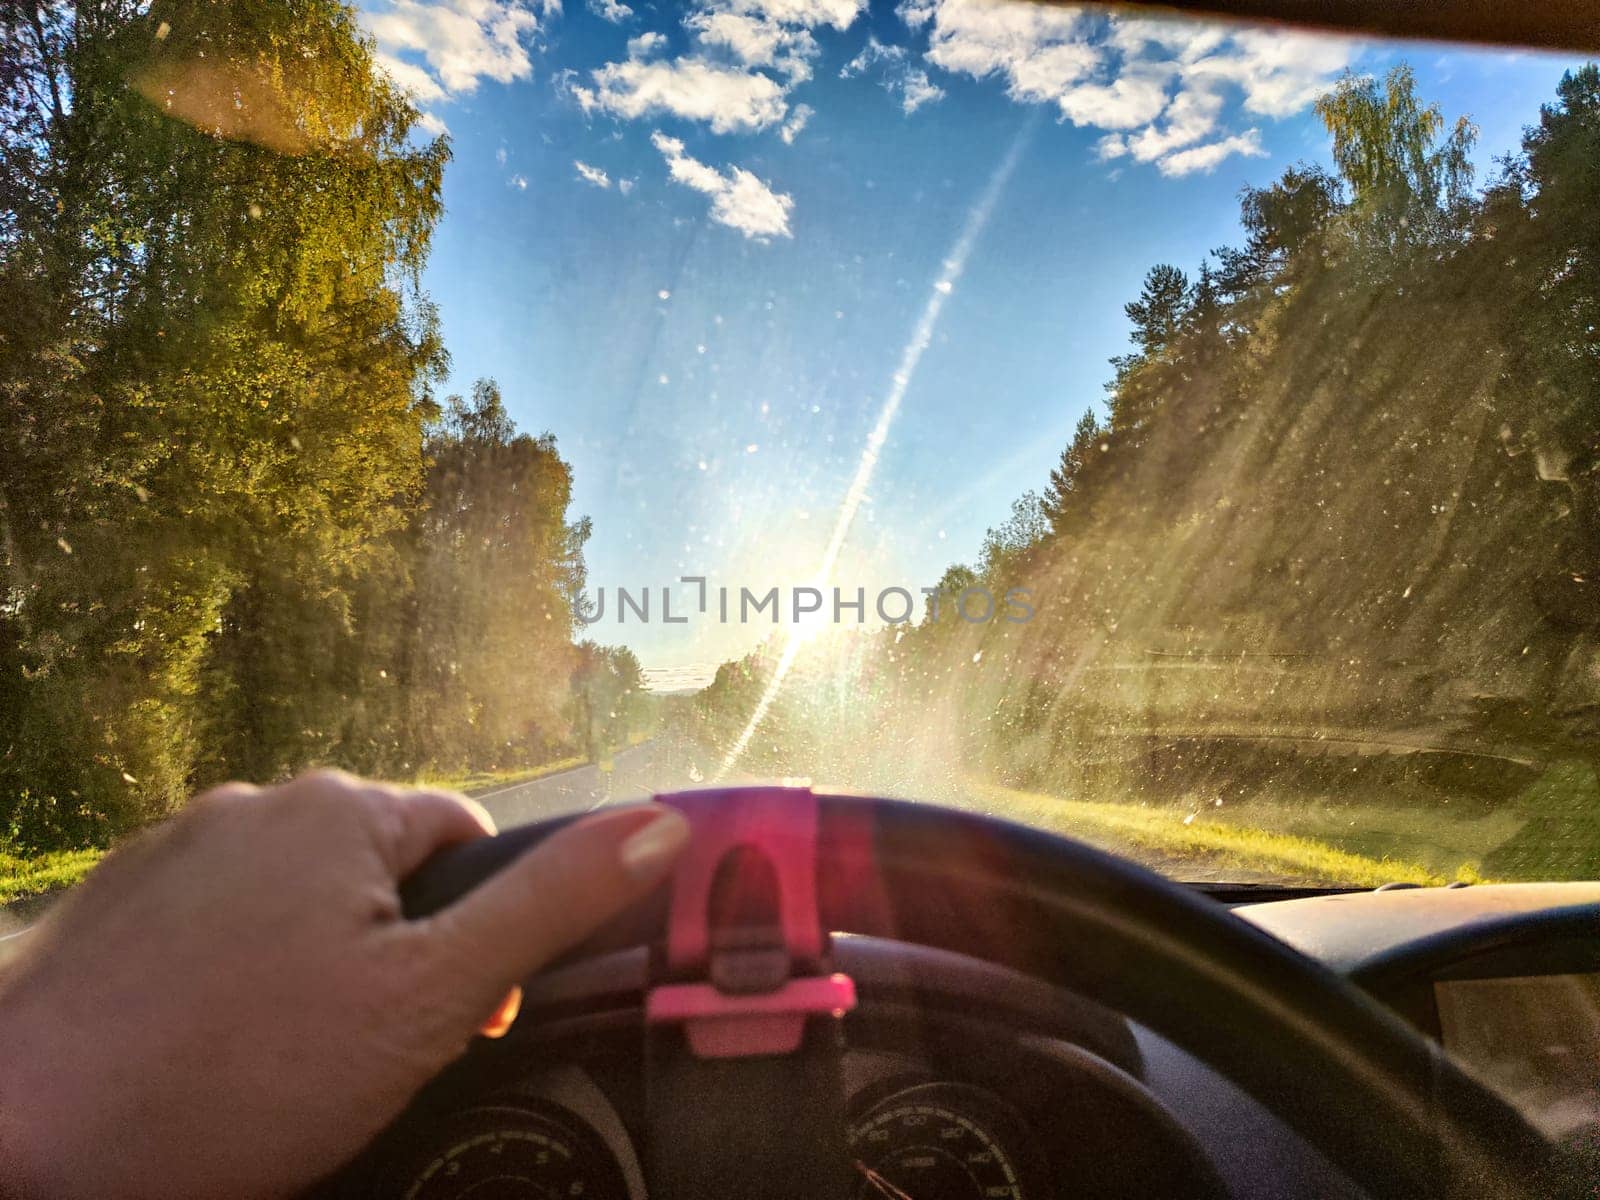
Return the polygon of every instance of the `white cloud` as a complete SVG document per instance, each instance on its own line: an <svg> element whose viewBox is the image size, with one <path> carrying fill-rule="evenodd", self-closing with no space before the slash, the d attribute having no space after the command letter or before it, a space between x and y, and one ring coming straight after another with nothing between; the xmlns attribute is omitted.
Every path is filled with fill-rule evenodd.
<svg viewBox="0 0 1600 1200"><path fill-rule="evenodd" d="M610 188L611 181L606 171L600 168L589 165L579 160L574 160L574 166L579 177L586 182L600 188Z"/></svg>
<svg viewBox="0 0 1600 1200"><path fill-rule="evenodd" d="M1267 154L1260 144L1259 129L1251 129L1242 134L1231 136L1212 143L1169 154L1159 160L1158 166L1162 174L1170 177L1183 176L1197 171L1210 173L1226 158L1236 154L1248 157L1263 157Z"/></svg>
<svg viewBox="0 0 1600 1200"><path fill-rule="evenodd" d="M1278 119L1303 109L1329 88L1331 81L1353 61L1360 47L1348 39L1319 34L1247 29L1233 35L1232 46L1193 60L1182 68L1185 80L1231 82L1243 91L1246 111Z"/></svg>
<svg viewBox="0 0 1600 1200"><path fill-rule="evenodd" d="M619 193L625 196L630 195L636 185L636 180L632 178L619 178L617 182L617 186Z"/></svg>
<svg viewBox="0 0 1600 1200"><path fill-rule="evenodd" d="M670 667L644 667L641 673L644 689L655 692L671 692L694 691L708 686L714 681L717 668L717 663L697 663L684 666Z"/></svg>
<svg viewBox="0 0 1600 1200"><path fill-rule="evenodd" d="M482 78L505 84L530 77L533 70L528 45L541 28L543 17L559 11L559 0L548 0L537 6L517 0L389 0L381 6L362 11L363 22L377 41L384 66L424 102L474 91ZM395 63L405 67L404 78L394 72Z"/></svg>
<svg viewBox="0 0 1600 1200"><path fill-rule="evenodd" d="M667 43L667 39L663 33L652 31L648 31L629 39L627 46L627 53L629 58L645 58L664 49Z"/></svg>
<svg viewBox="0 0 1600 1200"><path fill-rule="evenodd" d="M909 115L925 104L944 98L944 90L931 82L926 72L920 69L913 68L906 71L902 77L888 85L891 91L898 91L903 111Z"/></svg>
<svg viewBox="0 0 1600 1200"><path fill-rule="evenodd" d="M1281 119L1305 108L1355 59L1360 47L1348 39L1153 17L1102 16L1074 8L975 0L903 0L897 11L909 28L927 30L926 61L937 68L979 79L998 78L1017 102L1048 104L1074 124L1123 136L1101 138L1096 147L1101 159L1128 154L1173 176L1212 168L1231 154L1262 155L1259 130L1229 134L1228 110Z"/></svg>
<svg viewBox="0 0 1600 1200"><path fill-rule="evenodd" d="M507 185L517 190L525 191L528 187L528 180L522 174L518 173L512 175L507 181Z"/></svg>
<svg viewBox="0 0 1600 1200"><path fill-rule="evenodd" d="M497 164L501 166L507 165L508 157L508 152L506 146L501 146L496 150L495 157Z"/></svg>
<svg viewBox="0 0 1600 1200"><path fill-rule="evenodd" d="M818 47L812 31L825 25L841 31L849 27L865 8L865 0L702 0L684 19L685 26L692 31L703 48L724 51L748 67L776 69L793 84L809 79Z"/></svg>
<svg viewBox="0 0 1600 1200"><path fill-rule="evenodd" d="M683 58L671 61L629 61L607 64L593 72L594 88L572 87L572 92L586 112L598 111L629 119L665 113L683 118L708 122L712 130L720 133L763 129L782 120L788 111L784 88L766 75L716 65L699 58Z"/></svg>
<svg viewBox="0 0 1600 1200"><path fill-rule="evenodd" d="M619 0L588 0L587 6L591 12L608 22L615 24L619 24L630 19L633 15L633 9Z"/></svg>
<svg viewBox="0 0 1600 1200"><path fill-rule="evenodd" d="M1104 161L1124 156L1130 152L1124 134L1112 133L1106 135L1099 140L1096 145L1097 156L1099 160Z"/></svg>
<svg viewBox="0 0 1600 1200"><path fill-rule="evenodd" d="M1088 40L1088 18L1073 9L1029 4L997 4L979 0L935 0L914 10L915 17L930 27L927 61L946 70L981 78L1000 76L1014 99L1036 102L1058 102L1075 85L1090 77L1101 57Z"/></svg>
<svg viewBox="0 0 1600 1200"><path fill-rule="evenodd" d="M923 105L944 98L944 90L931 82L925 70L908 64L906 47L885 44L870 35L867 43L857 55L840 70L840 77L847 78L876 70L883 88L899 98L904 112L909 115Z"/></svg>
<svg viewBox="0 0 1600 1200"><path fill-rule="evenodd" d="M792 144L798 135L805 127L814 113L813 109L805 104L799 104L794 107L789 117L783 124L780 130L780 136L785 144Z"/></svg>
<svg viewBox="0 0 1600 1200"><path fill-rule="evenodd" d="M556 95L565 100L576 100L576 93L579 89L577 83L579 75L576 69L568 67L555 70L551 76L551 86Z"/></svg>
<svg viewBox="0 0 1600 1200"><path fill-rule="evenodd" d="M889 45L882 42L874 35L869 35L868 41L859 53L840 70L840 78L848 78L862 74L874 65L883 62L899 62L904 60L907 52L904 46Z"/></svg>
<svg viewBox="0 0 1600 1200"><path fill-rule="evenodd" d="M1223 105L1223 97L1217 93L1186 88L1179 92L1167 107L1160 124L1150 124L1128 140L1128 149L1139 162L1147 162L1159 159L1178 149L1203 139L1216 127Z"/></svg>
<svg viewBox="0 0 1600 1200"><path fill-rule="evenodd" d="M419 113L417 123L418 127L429 135L436 137L448 134L449 130L445 122L433 113L424 111Z"/></svg>
<svg viewBox="0 0 1600 1200"><path fill-rule="evenodd" d="M847 29L866 8L866 0L709 0L707 6L750 15L782 24L814 28L826 25L840 31Z"/></svg>
<svg viewBox="0 0 1600 1200"><path fill-rule="evenodd" d="M1139 17L1119 16L1111 25L1106 37L1108 43L1126 54L1135 56L1153 51L1159 56L1182 62L1193 61L1222 44L1229 36L1229 27L1220 23L1186 21L1159 17Z"/></svg>
<svg viewBox="0 0 1600 1200"><path fill-rule="evenodd" d="M1167 85L1172 73L1164 64L1142 64L1129 67L1120 75L1105 82L1084 82L1063 91L1055 100L1062 116L1078 125L1104 129L1134 129L1151 122L1162 113L1167 104Z"/></svg>
<svg viewBox="0 0 1600 1200"><path fill-rule="evenodd" d="M427 70L422 67L380 51L375 57L376 65L382 70L401 88L410 94L417 104L431 104L444 99L446 94L444 89Z"/></svg>
<svg viewBox="0 0 1600 1200"><path fill-rule="evenodd" d="M746 66L776 69L792 81L801 82L811 77L810 61L818 52L817 42L807 28L786 25L745 12L701 9L687 16L684 23L696 36L702 46L723 49Z"/></svg>
<svg viewBox="0 0 1600 1200"><path fill-rule="evenodd" d="M666 38L657 32L630 39L626 61L608 63L592 72L589 86L567 84L564 89L588 112L600 112L628 120L664 114L707 122L714 132L754 131L782 123L789 112L789 91L810 78L819 48L813 31L825 27L841 31L850 27L865 9L866 0L696 0L682 20L692 42L688 51L673 60L652 58L666 48ZM791 142L805 122L803 118L785 123L779 134Z"/></svg>
<svg viewBox="0 0 1600 1200"><path fill-rule="evenodd" d="M793 208L792 196L775 191L752 173L740 167L720 171L688 155L682 141L657 131L651 134L652 144L663 154L672 180L711 197L711 219L739 231L747 238L766 239L774 236L791 237L789 218Z"/></svg>

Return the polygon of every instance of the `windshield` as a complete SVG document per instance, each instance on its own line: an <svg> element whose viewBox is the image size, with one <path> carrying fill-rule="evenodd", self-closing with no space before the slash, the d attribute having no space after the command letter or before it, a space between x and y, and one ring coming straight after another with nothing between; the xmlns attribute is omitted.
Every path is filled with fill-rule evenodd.
<svg viewBox="0 0 1600 1200"><path fill-rule="evenodd" d="M470 789L506 824L657 791L776 776L973 808L1105 844L1180 879L1351 885L1595 876L1600 869L1594 738L1600 694L1600 72L1578 59L977 0L700 0L687 7L519 0L100 0L6 6L0 89L0 899L59 886L122 837L224 779L279 780L316 763Z"/></svg>

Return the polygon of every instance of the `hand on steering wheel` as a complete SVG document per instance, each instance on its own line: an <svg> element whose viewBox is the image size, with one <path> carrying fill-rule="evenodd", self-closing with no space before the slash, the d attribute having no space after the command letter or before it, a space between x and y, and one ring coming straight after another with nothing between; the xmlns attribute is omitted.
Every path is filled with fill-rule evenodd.
<svg viewBox="0 0 1600 1200"><path fill-rule="evenodd" d="M687 838L687 825L679 814L653 804L613 809L568 826L454 905L421 921L402 917L398 883L439 849L495 832L482 807L455 794L383 786L324 771L270 789L231 785L202 796L177 818L119 850L51 911L0 977L0 1173L6 1196L286 1196L300 1191L347 1160L400 1112L416 1090L459 1054L475 1032L502 1030L515 1013L517 983L657 885Z"/></svg>

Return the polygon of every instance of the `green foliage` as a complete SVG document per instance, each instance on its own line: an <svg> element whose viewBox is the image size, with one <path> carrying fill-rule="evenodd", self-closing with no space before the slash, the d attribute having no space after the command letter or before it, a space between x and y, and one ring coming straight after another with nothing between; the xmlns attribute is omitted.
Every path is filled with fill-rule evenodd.
<svg viewBox="0 0 1600 1200"><path fill-rule="evenodd" d="M1029 491L1013 502L1010 515L1000 526L987 531L983 542L980 575L992 591L1001 590L1022 568L1029 551L1045 539L1052 526L1044 502L1037 493Z"/></svg>
<svg viewBox="0 0 1600 1200"><path fill-rule="evenodd" d="M1316 108L1330 134L1334 161L1351 192L1351 223L1358 245L1392 254L1401 248L1434 243L1458 225L1458 216L1470 201L1472 170L1469 154L1478 132L1465 116L1448 129L1439 106L1423 104L1416 94L1414 73L1406 63L1392 67L1382 81L1348 72L1333 90L1319 99Z"/></svg>
<svg viewBox="0 0 1600 1200"><path fill-rule="evenodd" d="M963 564L954 564L947 568L936 586L934 593L926 597L924 609L924 625L941 626L955 626L961 620L958 608L964 592L980 585L980 577L977 571Z"/></svg>
<svg viewBox="0 0 1600 1200"><path fill-rule="evenodd" d="M1090 409L1079 420L1072 440L1063 451L1059 464L1050 472L1049 483L1041 502L1041 511L1053 534L1062 535L1068 530L1073 515L1082 505L1082 489L1080 479L1102 443L1104 434L1096 414Z"/></svg>
<svg viewBox="0 0 1600 1200"><path fill-rule="evenodd" d="M581 537L565 522L571 474L550 440L517 436L491 383L442 417L431 392L446 363L432 307L417 285L439 214L447 143L418 137L415 110L380 71L351 7L340 0L94 0L73 5L18 3L0 9L0 700L0 837L23 849L102 844L224 776L272 780L317 760L373 770L507 766L546 757L563 742L572 596L581 584Z"/></svg>
<svg viewBox="0 0 1600 1200"><path fill-rule="evenodd" d="M1280 282L1296 282L1294 277L1285 278L1287 272L1315 271L1322 265L1322 242L1331 224L1344 207L1344 189L1341 180L1328 174L1321 167L1295 163L1275 182L1263 188L1245 188L1241 193L1241 224L1247 236L1244 247L1219 249L1220 269L1212 285L1220 298L1230 299L1236 310L1245 299L1260 301L1272 295ZM1203 267L1204 276L1209 280L1209 267Z"/></svg>
<svg viewBox="0 0 1600 1200"><path fill-rule="evenodd" d="M582 585L582 529L566 522L572 475L549 434L538 438L516 433L493 381L479 381L470 399L452 398L427 443L430 464L422 504L404 546L412 589L397 612L377 622L379 628L403 631L390 666L405 692L400 742L420 762L447 769L539 762L559 751L567 734L568 681L578 661L572 647L573 601Z"/></svg>
<svg viewBox="0 0 1600 1200"><path fill-rule="evenodd" d="M1107 387L1112 392L1113 420L1117 420L1116 406L1128 398L1128 390L1120 386L1142 366L1157 359L1182 336L1189 324L1194 298L1187 276L1179 268L1161 263L1148 272L1139 298L1125 305L1124 311L1132 325L1132 338L1136 348L1135 353L1112 360L1117 373L1116 380ZM1123 403L1122 423L1130 425L1139 419L1127 412L1127 405Z"/></svg>
<svg viewBox="0 0 1600 1200"><path fill-rule="evenodd" d="M589 759L602 763L617 750L625 748L634 733L642 729L649 718L647 697L641 665L632 651L625 647L606 647L584 640L577 645L578 665L573 675L572 698L576 731Z"/></svg>
<svg viewBox="0 0 1600 1200"><path fill-rule="evenodd" d="M1125 305L1124 310L1133 327L1133 339L1140 352L1146 357L1157 355L1183 333L1192 300L1189 282L1184 272L1170 265L1160 264L1149 270L1139 298Z"/></svg>
<svg viewBox="0 0 1600 1200"><path fill-rule="evenodd" d="M1565 76L1558 90L1559 104L1542 106L1539 124L1526 132L1523 155L1508 161L1504 180L1490 192L1478 226L1497 249L1501 273L1496 285L1506 293L1507 317L1502 326L1508 352L1506 403L1521 445L1542 457L1541 472L1561 482L1576 482L1574 499L1581 516L1591 506L1582 493L1596 456L1595 428L1600 427L1600 223L1594 215L1600 211L1600 68L1593 63Z"/></svg>
<svg viewBox="0 0 1600 1200"><path fill-rule="evenodd" d="M60 891L81 881L100 860L104 852L96 849L54 851L27 857L21 857L0 851L0 904L7 904L23 898Z"/></svg>

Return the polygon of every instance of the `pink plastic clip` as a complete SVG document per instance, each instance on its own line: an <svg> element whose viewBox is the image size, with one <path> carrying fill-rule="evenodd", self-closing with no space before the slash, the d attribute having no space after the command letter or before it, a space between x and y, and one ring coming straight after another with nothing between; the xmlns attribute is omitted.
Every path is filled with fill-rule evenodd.
<svg viewBox="0 0 1600 1200"><path fill-rule="evenodd" d="M657 800L681 810L691 824L691 841L675 870L668 931L667 966L675 972L705 968L710 952L709 907L716 871L727 854L740 846L759 850L775 869L783 939L791 957L814 959L821 954L822 936L818 917L816 887L817 804L809 788L773 787L719 789L659 796Z"/></svg>
<svg viewBox="0 0 1600 1200"><path fill-rule="evenodd" d="M825 1014L841 1017L857 1005L854 983L846 974L795 978L773 993L727 995L709 984L661 985L648 996L646 1015L650 1023L683 1023L691 1051L700 1058L717 1058L790 1054L799 1047L807 1017Z"/></svg>
<svg viewBox="0 0 1600 1200"><path fill-rule="evenodd" d="M710 923L711 896L719 868L730 852L744 848L758 853L771 867L776 887L777 927L791 970L821 961L824 949L817 894L818 805L809 788L722 789L657 797L661 802L677 808L691 821L691 840L675 871L668 925L666 967L671 975L709 975L713 950ZM771 990L727 992L708 982L671 983L654 988L647 998L646 1017L650 1023L683 1023L691 1052L709 1058L792 1053L799 1046L808 1016L841 1015L855 1007L855 986L847 976L836 974L791 977Z"/></svg>

